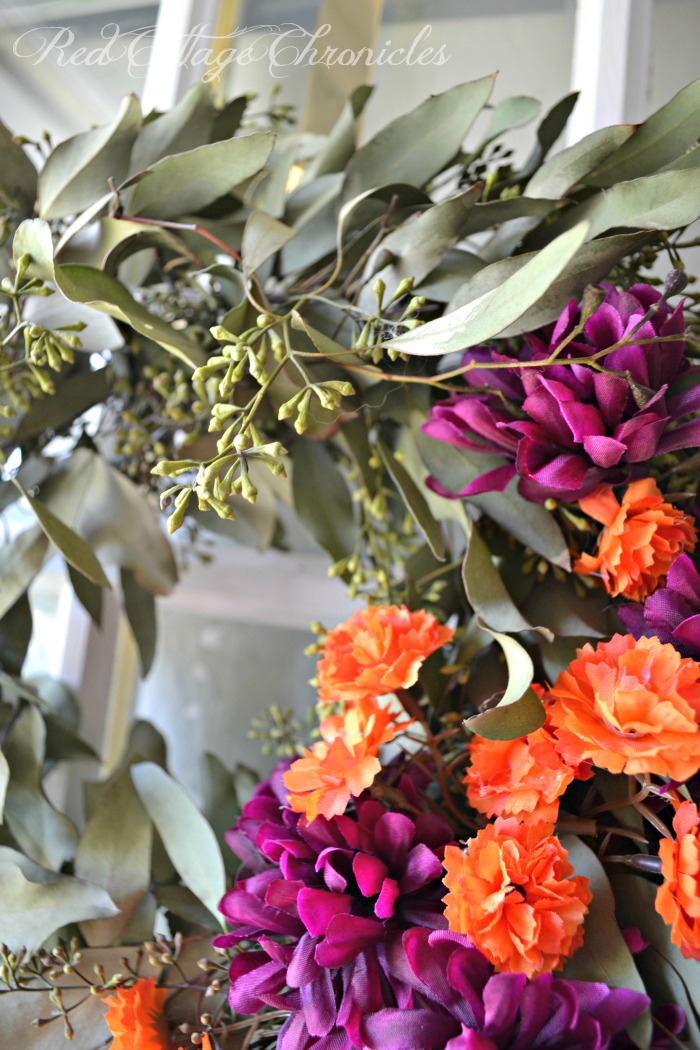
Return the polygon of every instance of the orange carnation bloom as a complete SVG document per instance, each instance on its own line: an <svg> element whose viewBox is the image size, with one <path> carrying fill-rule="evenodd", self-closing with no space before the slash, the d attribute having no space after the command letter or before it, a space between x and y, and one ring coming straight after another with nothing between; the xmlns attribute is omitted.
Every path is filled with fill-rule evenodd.
<svg viewBox="0 0 700 1050"><path fill-rule="evenodd" d="M573 779L589 779L592 774L588 764L569 764L558 750L555 738L548 724L530 734L513 740L489 740L476 736L468 744L471 763L464 779L469 802L473 808L489 817L506 815L551 822L556 820L559 808L559 799Z"/></svg>
<svg viewBox="0 0 700 1050"><path fill-rule="evenodd" d="M406 606L369 606L355 612L347 621L328 633L323 644L317 674L320 698L326 702L355 701L366 695L378 696L393 692L400 688L407 688L416 683L419 669L426 658L452 638L454 630L440 625L435 617L421 609L412 613Z"/></svg>
<svg viewBox="0 0 700 1050"><path fill-rule="evenodd" d="M553 701L550 716L561 752L570 764L585 759L614 773L652 773L683 781L700 770L700 665L694 659L682 658L673 645L661 643L658 638L615 635L609 642L599 642L595 650L588 644L577 651L577 657L559 676L548 697Z"/></svg>
<svg viewBox="0 0 700 1050"><path fill-rule="evenodd" d="M662 871L665 881L658 890L656 898L656 909L666 922L672 926L671 939L679 948L684 958L700 960L700 816L696 804L686 801L679 806L673 821L673 826L677 836L676 842L665 838L659 846L659 853L662 863Z"/></svg>
<svg viewBox="0 0 700 1050"><path fill-rule="evenodd" d="M592 897L587 878L573 875L567 852L553 832L553 825L545 822L523 823L512 817L496 819L468 842L466 853L456 846L446 846L444 863L447 873L444 882L449 891L445 898L445 913L450 930L467 935L499 972L519 972L531 978L558 968L583 942L583 920Z"/></svg>
<svg viewBox="0 0 700 1050"><path fill-rule="evenodd" d="M583 553L574 565L574 571L582 575L600 573L606 590L613 596L622 595L633 601L641 602L664 582L666 574L677 557L685 551L692 552L697 544L697 532L693 518L664 500L654 480L647 478L629 484L620 505L610 488L601 485L589 496L580 500L580 507L588 515L606 526L600 534L596 556Z"/></svg>
<svg viewBox="0 0 700 1050"><path fill-rule="evenodd" d="M106 1000L108 1008L105 1018L108 1027L114 1038L109 1050L169 1050L171 1045L168 1026L164 1014L165 1001L167 996L167 989L156 987L154 978L138 979L130 988L118 987L116 991L116 998L112 997Z"/></svg>
<svg viewBox="0 0 700 1050"><path fill-rule="evenodd" d="M330 716L321 723L320 730L322 739L309 750L305 748L303 757L295 761L282 779L289 792L288 802L293 811L304 813L310 823L320 814L327 819L343 814L351 797L356 797L370 787L381 766L377 756L381 745L390 741L411 722L405 720L397 724L397 713L381 707L375 698L365 696L343 714Z"/></svg>

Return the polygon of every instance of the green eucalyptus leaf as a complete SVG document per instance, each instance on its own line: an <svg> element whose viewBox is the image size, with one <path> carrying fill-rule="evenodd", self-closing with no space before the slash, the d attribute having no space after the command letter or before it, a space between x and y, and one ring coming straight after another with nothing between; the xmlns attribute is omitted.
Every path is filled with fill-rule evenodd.
<svg viewBox="0 0 700 1050"><path fill-rule="evenodd" d="M32 403L29 409L20 419L13 439L18 443L26 443L49 430L57 430L76 419L94 405L104 402L112 391L111 381L112 373L110 367L93 371L88 367L67 375L58 375L54 381L56 390L55 395Z"/></svg>
<svg viewBox="0 0 700 1050"><path fill-rule="evenodd" d="M480 154L487 145L509 131L524 126L536 118L540 111L541 105L537 99L526 96L512 96L502 100L492 109L488 127L476 154Z"/></svg>
<svg viewBox="0 0 700 1050"><path fill-rule="evenodd" d="M567 226L584 221L590 224L588 240L610 229L619 228L669 230L687 226L700 217L700 168L689 168L684 170L671 171L616 184L568 212L565 218Z"/></svg>
<svg viewBox="0 0 700 1050"><path fill-rule="evenodd" d="M696 145L700 136L700 80L696 80L683 88L665 105L634 130L634 134L601 164L586 181L595 187L608 188L624 181L652 174Z"/></svg>
<svg viewBox="0 0 700 1050"><path fill-rule="evenodd" d="M562 150L540 167L527 184L526 191L528 198L561 198L581 182L592 171L611 155L615 155L622 145L633 135L635 130L633 125L616 125L595 131L571 146Z"/></svg>
<svg viewBox="0 0 700 1050"><path fill-rule="evenodd" d="M34 513L41 528L47 537L56 547L68 563L94 583L102 587L110 588L111 586L98 559L90 547L81 536L55 515L53 511L41 501L25 494L26 499Z"/></svg>
<svg viewBox="0 0 700 1050"><path fill-rule="evenodd" d="M472 210L481 193L481 184L477 184L429 208L416 218L410 219L383 239L373 258L369 260L368 267L376 266L377 252L389 252L395 259L382 270L382 277L387 287L387 296L391 297L402 279L414 276L417 285L439 264L446 254L465 234Z"/></svg>
<svg viewBox="0 0 700 1050"><path fill-rule="evenodd" d="M630 233L605 237L583 244L550 287L514 322L506 327L500 335L504 338L534 330L555 319L566 306L570 298L579 299L585 288L607 276L614 265L644 242L646 234ZM448 311L455 310L497 288L537 256L537 252L528 252L512 258L503 259L484 267L466 281L455 294L448 306Z"/></svg>
<svg viewBox="0 0 700 1050"><path fill-rule="evenodd" d="M46 729L42 718L36 707L28 705L17 717L8 736L5 748L5 756L10 768L10 776L5 805L5 821L16 842L28 857L43 866L59 871L65 862L73 857L77 843L77 832L71 821L52 806L45 795L42 784L42 768L44 759Z"/></svg>
<svg viewBox="0 0 700 1050"><path fill-rule="evenodd" d="M4 616L27 589L43 564L48 547L48 539L40 527L34 526L21 532L12 540L0 549L0 619Z"/></svg>
<svg viewBox="0 0 700 1050"><path fill-rule="evenodd" d="M5 614L0 621L0 667L10 675L20 675L28 650L32 634L32 613L30 603L26 591Z"/></svg>
<svg viewBox="0 0 700 1050"><path fill-rule="evenodd" d="M409 113L398 118L383 128L365 145L359 149L348 162L341 200L347 202L371 188L398 181L423 186L456 155L465 136L490 96L494 80L492 75L478 80L457 86L441 94L431 97Z"/></svg>
<svg viewBox="0 0 700 1050"><path fill-rule="evenodd" d="M89 579L82 573L76 570L70 563L66 563L71 585L76 596L81 604L97 627L101 625L103 598L103 588Z"/></svg>
<svg viewBox="0 0 700 1050"><path fill-rule="evenodd" d="M155 657L157 634L155 600L151 591L141 586L130 571L121 569L121 584L124 609L138 647L142 676L147 675Z"/></svg>
<svg viewBox="0 0 700 1050"><path fill-rule="evenodd" d="M80 134L61 143L53 150L40 173L38 185L39 213L44 220L58 218L81 211L87 202L102 196L109 188L108 181L111 177L117 186L127 174L132 146L142 123L140 105L136 95L128 95L123 100L119 114L112 124Z"/></svg>
<svg viewBox="0 0 700 1050"><path fill-rule="evenodd" d="M170 859L185 884L214 916L218 918L218 904L226 889L226 878L221 852L212 829L181 786L155 763L143 763L131 767L131 774L135 787L161 838Z"/></svg>
<svg viewBox="0 0 700 1050"><path fill-rule="evenodd" d="M444 561L446 549L444 534L439 524L433 516L425 498L410 474L387 446L377 438L376 448L406 507L412 515L423 533L434 556L440 561Z"/></svg>
<svg viewBox="0 0 700 1050"><path fill-rule="evenodd" d="M45 765L46 769L61 761L82 760L99 760L99 756L94 749L60 719L49 713L45 713L44 720L46 733L45 742Z"/></svg>
<svg viewBox="0 0 700 1050"><path fill-rule="evenodd" d="M502 649L508 669L508 680L507 687L497 706L466 719L464 724L467 729L487 739L502 740L516 739L535 731L543 725L546 719L545 709L540 699L531 687L534 671L532 660L519 642L507 635L492 631L491 633Z"/></svg>
<svg viewBox="0 0 700 1050"><path fill-rule="evenodd" d="M207 752L202 756L200 767L202 776L203 810L217 838L227 872L232 875L237 869L240 862L225 840L225 834L236 822L241 812L235 781L233 775L215 754Z"/></svg>
<svg viewBox="0 0 700 1050"><path fill-rule="evenodd" d="M80 878L104 888L119 909L119 915L103 918L95 918L81 924L81 933L89 945L123 943L123 934L150 889L152 832L151 821L133 785L128 768L106 790L88 823L78 846L74 863L75 874Z"/></svg>
<svg viewBox="0 0 700 1050"><path fill-rule="evenodd" d="M352 554L359 535L349 490L343 476L331 455L320 442L302 440L294 445L293 454L292 490L295 510L300 521L319 544L337 561Z"/></svg>
<svg viewBox="0 0 700 1050"><path fill-rule="evenodd" d="M242 255L244 272L247 277L251 276L269 259L277 253L290 238L294 236L295 230L262 211L253 211L247 219L243 234L241 255Z"/></svg>
<svg viewBox="0 0 700 1050"><path fill-rule="evenodd" d="M517 174L518 181L531 175L538 169L564 129L578 98L578 92L573 92L564 97L552 107L541 121L536 131L537 141L530 155L521 170ZM558 192L543 195L557 197L562 195ZM528 196L533 196L528 190Z"/></svg>
<svg viewBox="0 0 700 1050"><path fill-rule="evenodd" d="M681 1006L685 1013L690 1042L688 1046L700 1045L700 986L697 960L683 958L678 947L671 942L669 928L655 908L657 886L642 876L625 872L611 876L615 896L617 916L622 926L637 926L650 945L637 956L636 962L645 984L647 993L658 1003L672 1002Z"/></svg>
<svg viewBox="0 0 700 1050"><path fill-rule="evenodd" d="M4 753L0 750L0 825L3 821L4 809L6 794L10 776L10 768Z"/></svg>
<svg viewBox="0 0 700 1050"><path fill-rule="evenodd" d="M162 530L156 510L135 484L114 468L100 455L85 447L78 447L54 472L41 488L42 501L56 515L69 523L75 531L109 563L116 563L132 572L140 585L155 594L169 594L178 578L172 549Z"/></svg>
<svg viewBox="0 0 700 1050"><path fill-rule="evenodd" d="M60 291L69 300L90 305L120 321L125 322L142 335L155 342L194 369L206 362L206 356L203 352L184 331L177 330L136 301L129 291L120 281L97 269L77 264L67 264L55 267L55 280Z"/></svg>
<svg viewBox="0 0 700 1050"><path fill-rule="evenodd" d="M544 557L552 564L569 571L571 566L570 557L567 540L553 515L542 505L533 503L520 496L517 490L517 482L514 478L502 492L485 493L469 498L469 503L476 506L496 522L508 533L525 546Z"/></svg>
<svg viewBox="0 0 700 1050"><path fill-rule="evenodd" d="M26 219L18 226L13 239L13 257L15 267L22 256L28 255L32 261L27 271L28 277L35 277L45 281L54 281L54 250L51 229L48 223L42 219Z"/></svg>
<svg viewBox="0 0 700 1050"><path fill-rule="evenodd" d="M172 109L147 122L138 134L132 150L130 172L140 172L165 156L189 151L208 142L215 112L213 92L210 85L200 81L192 87Z"/></svg>
<svg viewBox="0 0 700 1050"><path fill-rule="evenodd" d="M455 311L385 343L388 348L421 356L438 356L452 351L465 349L487 341L500 333L520 317L543 295L559 276L581 246L588 234L588 223L581 223L553 241L501 285Z"/></svg>
<svg viewBox="0 0 700 1050"><path fill-rule="evenodd" d="M239 128L246 109L250 101L250 95L241 95L229 101L215 115L209 141L214 142L233 138Z"/></svg>
<svg viewBox="0 0 700 1050"><path fill-rule="evenodd" d="M0 171L0 199L10 205L13 210L18 210L25 214L33 212L37 186L37 172L21 145L14 141L11 131L0 121L0 151L3 161Z"/></svg>
<svg viewBox="0 0 700 1050"><path fill-rule="evenodd" d="M490 552L476 526L472 524L467 540L467 547L463 567L463 578L467 597L471 606L484 626L498 632L514 632L532 630L532 626L521 614L511 599L504 582L492 560Z"/></svg>
<svg viewBox="0 0 700 1050"><path fill-rule="evenodd" d="M567 979L601 981L611 987L620 987L646 994L645 985L635 965L635 961L619 928L615 914L616 902L609 880L596 854L577 836L563 835L560 839L568 852L569 860L577 875L588 877L590 889L593 895L584 923L584 944L565 965L564 975ZM640 1048L649 1048L652 1032L651 1014L649 1009L628 1029Z"/></svg>
<svg viewBox="0 0 700 1050"><path fill-rule="evenodd" d="M267 161L273 146L274 136L268 133L253 133L236 138L201 146L195 149L164 158L153 165L147 175L134 186L124 207L127 213L133 215L147 215L153 218L172 219L195 214L259 171Z"/></svg>
<svg viewBox="0 0 700 1050"><path fill-rule="evenodd" d="M356 123L373 91L371 85L360 85L354 90L345 104L334 126L330 132L324 144L306 166L304 174L304 182L309 183L325 174L343 171L356 150Z"/></svg>
<svg viewBox="0 0 700 1050"><path fill-rule="evenodd" d="M202 904L194 893L185 886L181 885L161 885L156 888L155 897L158 905L190 924L218 933L220 929L217 924L213 922L211 912Z"/></svg>
<svg viewBox="0 0 700 1050"><path fill-rule="evenodd" d="M0 861L0 895L3 905L0 915L0 939L12 950L18 951L23 947L35 952L51 934L62 927L77 921L115 915L117 908L103 888L73 877L55 877L52 881L33 882L28 879L17 864L7 861Z"/></svg>
<svg viewBox="0 0 700 1050"><path fill-rule="evenodd" d="M610 597L602 590L584 592L586 597L580 597L576 590L574 580L558 581L550 575L533 587L523 609L531 621L548 626L557 636L593 638L608 638L613 632L609 623L610 609Z"/></svg>

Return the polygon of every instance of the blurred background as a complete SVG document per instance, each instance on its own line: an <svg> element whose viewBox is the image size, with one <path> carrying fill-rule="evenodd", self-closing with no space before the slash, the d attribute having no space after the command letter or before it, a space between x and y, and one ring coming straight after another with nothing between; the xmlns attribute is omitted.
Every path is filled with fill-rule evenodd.
<svg viewBox="0 0 700 1050"><path fill-rule="evenodd" d="M498 71L493 103L512 95L535 96L545 111L572 89L581 93L562 146L608 124L640 121L700 74L700 4L695 0L356 0L138 0L0 0L0 117L13 132L37 140L45 131L55 142L113 119L123 94L138 94L145 112L170 108L197 80L206 79L221 98L254 93L265 109L271 97L294 106L300 131L322 134L329 130L351 91L361 83L374 84L375 92L362 120L365 139L389 120L458 83ZM304 712L315 696L309 682L315 664L303 651L312 639L308 626L313 619L332 627L352 609L341 582L327 578L327 558L298 527L290 532L288 553L217 542L211 563L191 559L173 596L159 602L159 639L156 662L146 681L139 681L134 641L112 606L99 631L91 625L59 568L46 570L33 587L34 640L26 672L54 674L77 692L85 713L84 735L101 752L107 772L122 747L133 715L154 721L167 740L173 769L196 795L200 786L192 755L211 749L228 765L241 761L265 769L257 743L247 737L251 718L272 703ZM509 145L516 152L530 148L532 129L513 132ZM324 66L316 60L331 47L337 59Z"/></svg>

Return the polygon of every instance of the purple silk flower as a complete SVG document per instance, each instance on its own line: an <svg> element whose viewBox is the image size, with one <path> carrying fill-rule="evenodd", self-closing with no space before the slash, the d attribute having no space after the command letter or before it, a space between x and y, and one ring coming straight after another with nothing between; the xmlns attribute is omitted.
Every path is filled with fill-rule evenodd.
<svg viewBox="0 0 700 1050"><path fill-rule="evenodd" d="M637 284L624 293L604 284L605 299L585 322L583 333L567 343L559 358L563 362L535 368L531 364L545 359L575 330L582 314L573 299L545 335L523 335L515 344L503 341L498 349L480 346L465 353L463 364L513 364L509 369L474 368L463 376L471 391L455 394L434 406L423 430L434 438L467 450L503 456L508 462L486 471L457 493L448 492L436 479L428 479L429 487L445 496L467 496L502 489L517 475L520 495L536 503L551 497L566 502L575 502L601 484L615 485L648 474L648 461L655 455L700 445L700 419L684 419L700 409L700 383L681 389L673 386L690 368L681 337L659 342L660 337L680 337L684 330L682 302L672 311L658 291L647 284ZM604 358L605 373L584 364L564 364L564 360L588 357L615 344L635 329L628 345L618 347ZM641 318L658 303L654 316L640 324Z"/></svg>
<svg viewBox="0 0 700 1050"><path fill-rule="evenodd" d="M700 576L689 555L683 553L674 562L668 572L665 584L648 597L643 605L631 604L621 606L617 611L624 628L635 637L656 635L662 643L671 643L686 657L700 658Z"/></svg>
<svg viewBox="0 0 700 1050"><path fill-rule="evenodd" d="M366 1016L361 1029L367 1046L373 1050L520 1050L615 1050L629 1045L624 1029L650 1004L647 996L627 989L611 989L606 984L556 978L549 973L529 982L523 974L496 974L483 955L462 934L413 928L402 935L393 936L387 950L389 974L414 990L414 1009L408 1010L386 1008ZM653 1047L658 1050L665 1044L654 1041Z"/></svg>
<svg viewBox="0 0 700 1050"><path fill-rule="evenodd" d="M444 846L454 840L450 827L433 814L421 814L413 819L399 812L388 812L381 803L365 796L357 800L355 816L343 815L328 821L321 817L310 823L287 807L281 776L288 764L281 763L268 781L261 784L226 840L244 864L237 885L223 897L220 907L232 931L215 939L216 946L229 947L251 939L260 947L237 954L230 965L230 1003L235 1012L252 1015L267 1005L291 1012L278 1037L278 1050L343 1050L364 1046L360 1033L363 1016L387 1006L402 1009L411 1005L411 989L386 969L386 938L418 925L431 929L444 928L442 869ZM398 784L408 796L411 784Z"/></svg>

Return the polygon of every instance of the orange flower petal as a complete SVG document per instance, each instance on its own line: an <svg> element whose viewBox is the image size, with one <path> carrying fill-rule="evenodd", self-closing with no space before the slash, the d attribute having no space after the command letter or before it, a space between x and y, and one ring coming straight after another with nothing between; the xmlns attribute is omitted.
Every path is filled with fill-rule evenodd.
<svg viewBox="0 0 700 1050"><path fill-rule="evenodd" d="M116 989L116 997L111 996L106 1000L107 1008L105 1020L110 1031L114 1037L110 1050L170 1050L169 1030L164 1014L165 1002L167 995L166 989L156 987L154 978L139 979L129 988L120 987Z"/></svg>
<svg viewBox="0 0 700 1050"><path fill-rule="evenodd" d="M685 958L700 960L700 815L696 805L686 800L678 808L673 824L677 840L664 839L659 847L664 882L657 892L656 901L656 910L671 927L671 939L679 948Z"/></svg>
<svg viewBox="0 0 700 1050"><path fill-rule="evenodd" d="M552 835L553 826L547 822L520 823L516 818L498 818L468 842L466 852L455 846L446 846L444 863L447 873L444 881L449 891L445 898L445 913L450 929L467 935L500 972L518 972L532 978L559 968L583 941L582 923L592 896L586 878L574 875L565 850L558 838Z"/></svg>
<svg viewBox="0 0 700 1050"><path fill-rule="evenodd" d="M557 740L557 747L570 764L587 760L614 773L652 773L682 781L700 771L700 663L682 657L671 644L662 644L657 637L635 639L630 636L615 635L609 642L598 643L595 650L588 644L577 652L577 658L558 677L548 696L551 706L550 718Z"/></svg>
<svg viewBox="0 0 700 1050"><path fill-rule="evenodd" d="M681 553L694 551L697 541L697 531L693 518L664 501L654 479L648 478L630 483L619 505L611 489L602 487L579 502L584 512L605 525L600 535L596 555L582 554L574 564L574 571L581 575L600 574L606 590L613 596L623 595L630 600L641 602L663 583L670 567Z"/></svg>

